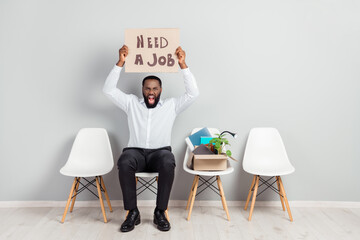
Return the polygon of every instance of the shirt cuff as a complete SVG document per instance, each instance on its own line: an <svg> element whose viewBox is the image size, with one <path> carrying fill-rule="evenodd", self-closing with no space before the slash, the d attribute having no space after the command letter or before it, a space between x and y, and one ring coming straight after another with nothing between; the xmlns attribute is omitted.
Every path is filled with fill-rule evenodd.
<svg viewBox="0 0 360 240"><path fill-rule="evenodd" d="M113 71L120 72L121 71L123 67L120 67L116 65L113 67Z"/></svg>
<svg viewBox="0 0 360 240"><path fill-rule="evenodd" d="M188 68L184 68L186 69L181 69L182 73L185 75L191 74L190 69Z"/></svg>

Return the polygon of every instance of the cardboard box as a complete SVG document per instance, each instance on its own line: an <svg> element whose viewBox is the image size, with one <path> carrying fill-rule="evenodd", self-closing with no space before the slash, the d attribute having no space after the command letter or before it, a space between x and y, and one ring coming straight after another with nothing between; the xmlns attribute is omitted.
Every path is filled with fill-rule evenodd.
<svg viewBox="0 0 360 240"><path fill-rule="evenodd" d="M194 154L193 157L193 169L196 170L211 171L222 170L226 170L227 168L227 161L228 157L226 155L220 154L221 155L215 154L210 154L202 155Z"/></svg>

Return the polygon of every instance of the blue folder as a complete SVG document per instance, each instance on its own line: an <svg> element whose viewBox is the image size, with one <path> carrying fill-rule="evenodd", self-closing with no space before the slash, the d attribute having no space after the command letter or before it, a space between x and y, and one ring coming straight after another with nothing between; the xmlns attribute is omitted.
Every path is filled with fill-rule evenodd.
<svg viewBox="0 0 360 240"><path fill-rule="evenodd" d="M189 136L190 141L192 142L193 146L197 146L201 144L201 137L211 137L211 135L208 129L206 127L199 130L199 131Z"/></svg>

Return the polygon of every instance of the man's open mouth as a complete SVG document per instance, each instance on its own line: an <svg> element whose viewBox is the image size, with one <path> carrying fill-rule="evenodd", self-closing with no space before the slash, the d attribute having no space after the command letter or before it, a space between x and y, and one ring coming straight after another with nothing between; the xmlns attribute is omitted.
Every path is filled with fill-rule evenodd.
<svg viewBox="0 0 360 240"><path fill-rule="evenodd" d="M155 96L154 95L150 95L149 94L148 99L149 104L153 105L155 102Z"/></svg>

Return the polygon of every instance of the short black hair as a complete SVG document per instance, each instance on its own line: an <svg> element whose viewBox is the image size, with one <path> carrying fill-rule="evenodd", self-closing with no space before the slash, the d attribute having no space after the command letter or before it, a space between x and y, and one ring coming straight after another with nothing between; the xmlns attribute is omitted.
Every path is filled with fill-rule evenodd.
<svg viewBox="0 0 360 240"><path fill-rule="evenodd" d="M150 79L155 80L157 80L159 83L161 88L162 86L162 81L156 76L151 75L147 76L143 79L142 84L143 87L145 82L145 81Z"/></svg>

